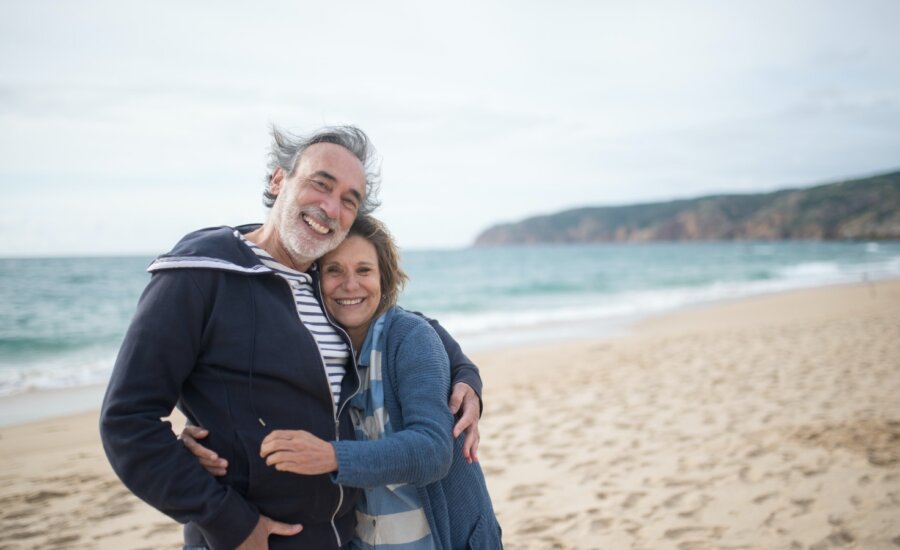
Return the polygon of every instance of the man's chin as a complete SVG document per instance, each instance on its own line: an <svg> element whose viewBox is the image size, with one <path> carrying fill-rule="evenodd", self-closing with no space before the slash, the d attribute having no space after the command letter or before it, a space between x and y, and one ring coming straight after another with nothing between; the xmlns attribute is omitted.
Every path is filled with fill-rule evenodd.
<svg viewBox="0 0 900 550"><path fill-rule="evenodd" d="M312 262L329 252L338 246L342 239L337 239L333 234L328 240L299 239L290 243L290 252L295 260L302 259L303 263Z"/></svg>

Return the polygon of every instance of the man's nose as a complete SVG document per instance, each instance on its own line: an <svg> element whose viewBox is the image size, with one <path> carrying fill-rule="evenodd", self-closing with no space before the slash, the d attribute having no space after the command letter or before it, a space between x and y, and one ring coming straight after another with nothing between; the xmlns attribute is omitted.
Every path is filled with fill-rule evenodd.
<svg viewBox="0 0 900 550"><path fill-rule="evenodd" d="M340 212L340 201L339 197L330 195L322 200L320 207L325 213L327 216L333 220L337 220Z"/></svg>

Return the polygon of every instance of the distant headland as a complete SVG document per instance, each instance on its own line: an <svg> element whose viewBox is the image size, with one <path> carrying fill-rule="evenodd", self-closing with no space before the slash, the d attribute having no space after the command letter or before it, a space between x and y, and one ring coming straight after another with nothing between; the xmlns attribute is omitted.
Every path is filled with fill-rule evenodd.
<svg viewBox="0 0 900 550"><path fill-rule="evenodd" d="M762 194L715 195L675 201L617 206L579 208L492 226L476 237L475 246L511 244L729 240L887 240L900 239L900 171L868 177L803 188L786 189Z"/></svg>

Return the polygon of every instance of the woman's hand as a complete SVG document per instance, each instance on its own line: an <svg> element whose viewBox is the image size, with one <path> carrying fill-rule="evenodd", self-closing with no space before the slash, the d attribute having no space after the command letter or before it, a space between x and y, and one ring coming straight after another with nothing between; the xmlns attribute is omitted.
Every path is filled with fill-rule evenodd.
<svg viewBox="0 0 900 550"><path fill-rule="evenodd" d="M215 452L199 444L197 440L202 439L208 436L208 430L198 426L186 425L178 437L183 444L198 460L201 465L213 476L224 476L227 471L228 461L219 457Z"/></svg>
<svg viewBox="0 0 900 550"><path fill-rule="evenodd" d="M453 386L453 390L449 404L451 413L459 418L453 430L453 438L457 438L463 431L467 432L463 448L463 454L469 464L478 461L477 451L480 439L478 424L480 415L480 399L474 390L468 385L464 383L458 383Z"/></svg>
<svg viewBox="0 0 900 550"><path fill-rule="evenodd" d="M286 471L303 475L316 475L337 471L338 467L334 446L304 430L275 430L265 437L260 447L260 456L266 459L266 463L280 471Z"/></svg>

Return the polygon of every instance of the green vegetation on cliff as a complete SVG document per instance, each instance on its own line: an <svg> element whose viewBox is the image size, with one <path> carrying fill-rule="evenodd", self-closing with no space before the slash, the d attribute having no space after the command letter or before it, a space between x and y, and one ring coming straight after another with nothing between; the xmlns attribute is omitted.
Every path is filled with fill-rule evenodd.
<svg viewBox="0 0 900 550"><path fill-rule="evenodd" d="M667 202L608 207L585 207L489 227L477 237L475 245L589 242L713 240L873 240L900 239L900 171L866 178L844 181L800 189L789 189L763 194L741 195L719 195Z"/></svg>

